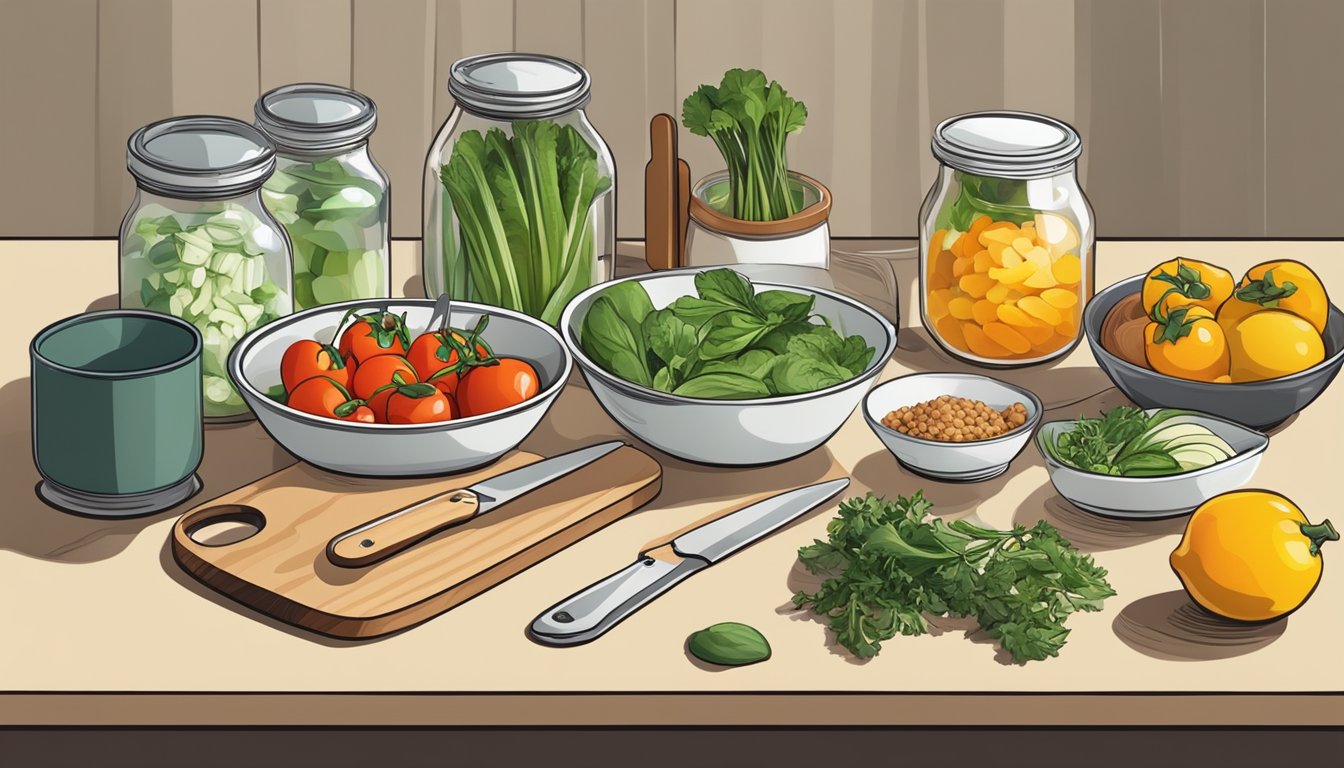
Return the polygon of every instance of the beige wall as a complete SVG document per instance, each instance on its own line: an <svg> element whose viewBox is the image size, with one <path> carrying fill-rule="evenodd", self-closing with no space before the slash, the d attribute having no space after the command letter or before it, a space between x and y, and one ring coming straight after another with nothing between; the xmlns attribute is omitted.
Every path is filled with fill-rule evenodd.
<svg viewBox="0 0 1344 768"><path fill-rule="evenodd" d="M1339 0L320 0L0 0L0 169L0 236L114 235L133 186L124 166L126 137L138 126L167 115L215 112L249 119L258 91L291 81L318 80L352 86L371 95L381 107L373 153L394 179L394 234L418 236L420 177L426 145L452 105L444 87L450 62L466 54L513 49L558 53L586 63L595 81L590 114L620 163L620 235L637 238L642 232L642 180L648 117L659 110L679 114L680 99L730 66L758 66L809 105L808 127L791 141L791 166L827 181L836 197L832 228L838 235L910 235L934 166L927 147L930 130L944 115L1002 107L1043 111L1076 124L1085 139L1084 185L1096 205L1101 236L1339 236L1339 181L1344 176L1343 5ZM697 176L719 164L708 140L684 136L683 149Z"/></svg>

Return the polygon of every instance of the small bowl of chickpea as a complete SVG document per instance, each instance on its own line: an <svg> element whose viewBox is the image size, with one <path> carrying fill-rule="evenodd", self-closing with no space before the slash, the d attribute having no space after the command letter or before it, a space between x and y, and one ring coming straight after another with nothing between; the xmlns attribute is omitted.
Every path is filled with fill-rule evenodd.
<svg viewBox="0 0 1344 768"><path fill-rule="evenodd" d="M943 482L979 482L1005 473L1013 459L1024 449L1042 418L1043 404L1031 391L983 375L944 373L920 373L899 377L878 385L865 398L862 409L867 423L903 467L918 475Z"/></svg>

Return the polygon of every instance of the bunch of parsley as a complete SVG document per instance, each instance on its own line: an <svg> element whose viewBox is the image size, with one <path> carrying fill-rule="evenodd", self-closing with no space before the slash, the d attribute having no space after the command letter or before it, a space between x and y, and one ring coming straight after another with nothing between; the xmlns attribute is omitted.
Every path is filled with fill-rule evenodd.
<svg viewBox="0 0 1344 768"><path fill-rule="evenodd" d="M1070 631L1063 625L1071 612L1099 610L1105 598L1115 595L1104 570L1066 541L1054 527L1043 521L1028 529L1019 525L1008 531L983 528L962 520L949 523L937 518L925 519L932 504L920 493L893 501L871 495L841 503L838 517L828 523L828 539L800 548L799 559L810 572L829 576L815 593L798 592L792 602L827 617L839 643L860 658L875 657L884 641L898 634L913 636L928 632L927 616L974 616L982 628L1019 662L1057 656Z"/></svg>

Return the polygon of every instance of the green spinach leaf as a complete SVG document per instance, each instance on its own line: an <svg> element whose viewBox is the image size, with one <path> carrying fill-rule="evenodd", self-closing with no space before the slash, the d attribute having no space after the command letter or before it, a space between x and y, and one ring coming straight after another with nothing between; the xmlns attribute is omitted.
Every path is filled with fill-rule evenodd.
<svg viewBox="0 0 1344 768"><path fill-rule="evenodd" d="M689 397L708 399L747 399L770 396L771 392L761 380L737 373L706 373L691 378L673 390L673 394Z"/></svg>

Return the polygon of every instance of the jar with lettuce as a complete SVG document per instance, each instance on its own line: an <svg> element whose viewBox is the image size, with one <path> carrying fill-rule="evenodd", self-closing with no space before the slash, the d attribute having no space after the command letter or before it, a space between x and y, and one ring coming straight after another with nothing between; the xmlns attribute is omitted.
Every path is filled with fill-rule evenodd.
<svg viewBox="0 0 1344 768"><path fill-rule="evenodd" d="M369 153L368 140L376 125L376 107L370 98L352 90L324 84L293 84L268 91L255 104L256 125L276 144L276 169L262 189L262 200L288 233L294 256L294 302L296 310L332 303L389 296L390 247L388 178Z"/></svg>
<svg viewBox="0 0 1344 768"><path fill-rule="evenodd" d="M138 187L120 231L120 306L164 312L191 322L202 334L203 414L207 421L234 421L250 418L249 410L227 374L227 359L235 343L246 333L292 311L290 250L284 231L262 204L258 191L275 166L273 146L259 131L241 121L220 117L173 118L141 128L132 135L128 148L128 167Z"/></svg>
<svg viewBox="0 0 1344 768"><path fill-rule="evenodd" d="M590 97L589 74L576 63L550 56L512 53L468 57L452 65L448 88L456 104L430 148L425 169L423 250L425 290L430 297L442 294L519 311L555 325L567 303L582 290L612 277L615 242L615 164L609 149L583 112Z"/></svg>
<svg viewBox="0 0 1344 768"><path fill-rule="evenodd" d="M1093 293L1093 212L1077 180L1076 165L1082 151L1081 139L1071 126L1048 117L1018 112L987 112L958 116L944 121L934 130L933 151L941 166L921 212L921 307L924 327L938 344L952 356L982 367L1008 367L1041 363L1068 353L1082 336L1082 309Z"/></svg>

